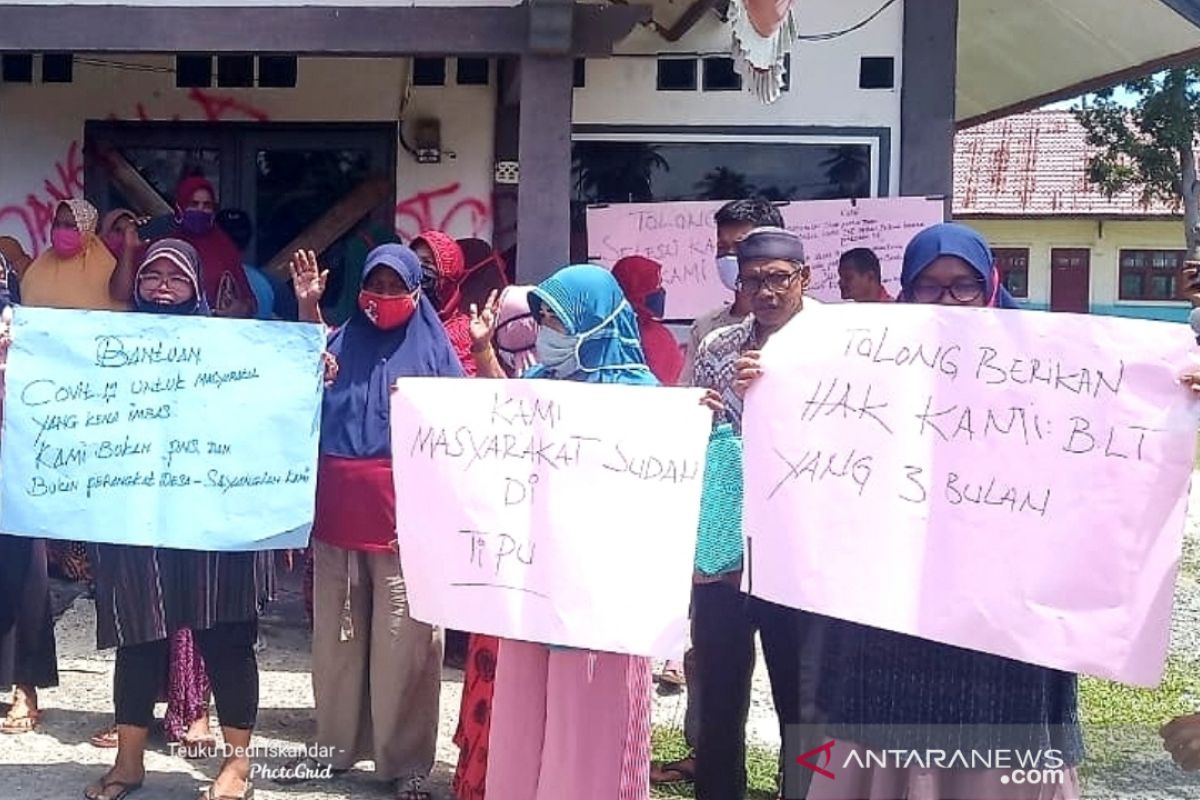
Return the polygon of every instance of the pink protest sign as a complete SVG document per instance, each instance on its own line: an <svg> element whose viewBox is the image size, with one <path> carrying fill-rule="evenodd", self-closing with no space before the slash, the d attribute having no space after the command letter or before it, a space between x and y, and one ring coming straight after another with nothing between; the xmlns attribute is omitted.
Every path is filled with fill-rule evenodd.
<svg viewBox="0 0 1200 800"><path fill-rule="evenodd" d="M393 395L391 420L400 553L413 617L430 623L514 639L646 656L680 657L684 650L704 459L711 420L697 390L535 380L526 381L402 379Z"/></svg>
<svg viewBox="0 0 1200 800"><path fill-rule="evenodd" d="M722 204L708 201L597 206L587 210L589 260L610 267L623 256L642 254L662 263L667 299L667 319L693 319L729 301L731 292L721 284L715 268L716 236L713 216ZM856 200L798 201L779 206L787 227L802 236L812 274L809 293L820 301L839 302L837 264L842 252L864 246L873 249L881 260L885 287L895 296L905 246L919 230L943 221L944 207L941 199L905 197Z"/></svg>
<svg viewBox="0 0 1200 800"><path fill-rule="evenodd" d="M1046 313L901 305L808 307L769 343L763 355L764 376L749 392L745 413L747 583L753 595L825 615L1049 667L1151 687L1161 679L1192 470L1200 405L1176 378L1194 359L1195 342L1184 325Z"/></svg>

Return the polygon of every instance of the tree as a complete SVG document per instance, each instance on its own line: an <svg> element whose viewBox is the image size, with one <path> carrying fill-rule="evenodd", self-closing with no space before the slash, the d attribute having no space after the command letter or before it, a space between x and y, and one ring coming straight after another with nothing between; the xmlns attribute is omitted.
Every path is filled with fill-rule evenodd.
<svg viewBox="0 0 1200 800"><path fill-rule="evenodd" d="M723 166L719 166L705 174L701 181L696 184L696 190L701 200L724 201L733 200L751 196L755 193L755 189L744 174Z"/></svg>
<svg viewBox="0 0 1200 800"><path fill-rule="evenodd" d="M1159 201L1183 206L1188 261L1200 260L1200 193L1195 150L1200 129L1200 64L1189 67L1172 69L1101 92L1087 99L1076 115L1087 130L1089 144L1098 150L1089 160L1088 178L1111 197L1117 192L1139 188L1143 202ZM1135 99L1132 107L1117 101L1116 92L1119 87Z"/></svg>

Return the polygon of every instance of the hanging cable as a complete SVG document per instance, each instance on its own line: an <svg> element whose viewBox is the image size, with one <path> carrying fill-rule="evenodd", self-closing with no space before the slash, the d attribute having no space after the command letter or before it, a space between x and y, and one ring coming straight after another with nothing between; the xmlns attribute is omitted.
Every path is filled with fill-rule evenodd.
<svg viewBox="0 0 1200 800"><path fill-rule="evenodd" d="M801 34L797 37L797 41L830 41L850 34L862 29L873 22L895 4L898 0L886 0L882 6L862 21L845 29L815 34Z"/></svg>

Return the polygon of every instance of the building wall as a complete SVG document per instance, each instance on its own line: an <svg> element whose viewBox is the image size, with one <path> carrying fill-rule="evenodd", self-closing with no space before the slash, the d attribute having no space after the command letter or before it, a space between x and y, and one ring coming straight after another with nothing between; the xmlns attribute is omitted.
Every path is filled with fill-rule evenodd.
<svg viewBox="0 0 1200 800"><path fill-rule="evenodd" d="M1029 297L1025 304L1031 308L1049 308L1051 285L1050 262L1051 250L1055 248L1088 248L1091 253L1090 294L1092 313L1129 317L1182 321L1186 320L1190 307L1187 303L1136 302L1120 300L1118 291L1119 269L1119 254L1122 249L1155 250L1174 250L1184 248L1182 223L1178 221L1104 221L1080 219L1028 219L1024 220L963 220L984 234L993 247L1029 248Z"/></svg>
<svg viewBox="0 0 1200 800"><path fill-rule="evenodd" d="M587 61L587 86L575 92L575 121L577 125L723 126L720 136L737 139L741 127L761 126L862 129L886 128L891 134L891 152L887 154L889 186L895 194L899 173L900 88L902 75L903 3L897 3L859 31L824 42L797 41L791 52L791 88L775 103L767 106L748 92L657 92L657 54L729 56L731 49L730 28L709 14L678 42L670 44L648 27L640 27L620 45L613 59ZM843 30L860 22L879 9L879 0L841 0L801 4L798 20L802 35ZM894 57L896 66L895 89L859 89L860 58L864 56ZM656 2L656 17L672 19L690 0L667 3Z"/></svg>
<svg viewBox="0 0 1200 800"><path fill-rule="evenodd" d="M399 118L409 67L408 59L300 59L296 89L176 89L172 57L106 56L76 60L71 84L41 84L36 68L33 84L0 83L0 235L15 235L31 253L46 246L47 211L63 196L82 195L84 178L82 148L85 122L92 120L331 122L394 122ZM428 113L440 117L445 158L441 164L419 165L402 150L397 151L397 227L406 234L430 226L445 227L456 236L491 236L491 209L494 91L490 86L455 86L451 67L448 87L414 88L403 116L409 120Z"/></svg>
<svg viewBox="0 0 1200 800"><path fill-rule="evenodd" d="M88 120L335 122L394 122L399 118L410 64L408 59L301 58L296 89L180 89L175 86L173 57L104 55L76 58L72 83L42 84L36 59L33 84L0 83L0 235L15 235L32 254L45 248L54 201L83 192L83 133ZM899 172L900 81L903 4L897 3L861 30L829 41L797 43L793 51L791 88L776 104L766 106L748 92L663 92L656 90L656 53L729 55L730 29L710 14L680 41L671 45L647 27L639 27L620 47L616 58L587 61L587 86L576 91L575 124L597 126L706 126L700 138L769 141L774 134L761 128L787 129L791 141L863 141L862 130L885 131L890 139L885 152L875 152L873 191L883 183L895 194ZM454 60L448 58L446 86L412 88L403 114L407 121L427 114L440 118L445 160L438 165L419 165L397 148L396 223L401 233L411 235L424 227L443 227L456 236L492 236L495 93L495 67L491 86L456 86ZM809 3L799 16L802 33L828 32L857 24L878 9L878 0L841 0L836 3ZM893 56L896 60L896 89L859 90L859 59L863 56ZM691 0L657 0L655 14L671 20ZM758 138L739 129L758 125Z"/></svg>

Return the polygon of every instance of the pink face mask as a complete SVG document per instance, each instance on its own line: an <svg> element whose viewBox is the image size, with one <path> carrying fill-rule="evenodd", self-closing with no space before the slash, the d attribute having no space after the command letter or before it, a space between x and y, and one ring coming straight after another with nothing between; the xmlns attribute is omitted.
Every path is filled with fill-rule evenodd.
<svg viewBox="0 0 1200 800"><path fill-rule="evenodd" d="M51 233L51 245L57 255L64 258L68 258L77 255L83 248L83 236L79 230L64 228L54 228Z"/></svg>

